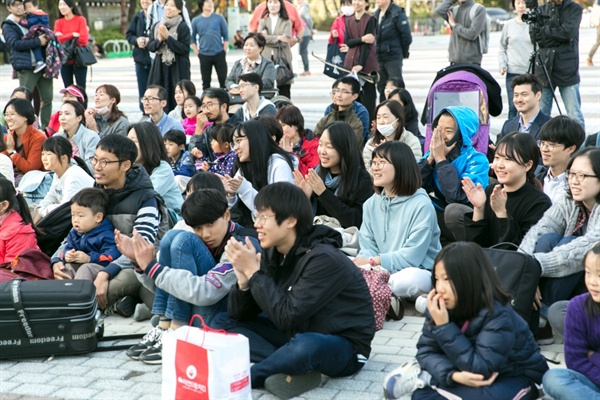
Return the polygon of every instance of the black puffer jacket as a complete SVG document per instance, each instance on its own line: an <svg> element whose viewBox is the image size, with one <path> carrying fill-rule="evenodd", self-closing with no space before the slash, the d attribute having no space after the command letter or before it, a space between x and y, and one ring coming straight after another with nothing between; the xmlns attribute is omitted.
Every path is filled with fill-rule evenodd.
<svg viewBox="0 0 600 400"><path fill-rule="evenodd" d="M393 3L391 3L377 27L376 40L376 48L377 60L381 62L397 60L401 60L409 57L409 48L412 41L411 31L408 19L404 11L404 9ZM379 8L374 15L375 20L379 21L380 12Z"/></svg>
<svg viewBox="0 0 600 400"><path fill-rule="evenodd" d="M285 258L273 248L263 252L261 269L250 278L248 291L240 291L236 284L230 293L228 312L231 317L240 320L251 320L264 311L278 329L287 333L290 338L297 333L313 332L341 336L350 342L358 353L366 357L370 355L372 341L375 331L375 322L371 297L365 281L360 271L339 249L342 244L341 235L336 231L324 226L315 226L310 233L297 239L295 244Z"/></svg>
<svg viewBox="0 0 600 400"><path fill-rule="evenodd" d="M138 48L137 41L138 37L144 37L149 38L146 29L146 18L143 9L135 14L126 33L127 40L133 48L133 58L135 63L150 66L152 62L149 51L145 48Z"/></svg>
<svg viewBox="0 0 600 400"><path fill-rule="evenodd" d="M508 377L526 377L537 383L541 383L544 374L548 367L533 336L524 320L508 305L503 306L496 301L492 313L485 307L469 323L463 335L460 326L452 322L438 326L434 325L428 311L426 311L426 319L421 336L417 344L418 351L416 357L421 367L433 376L432 384L450 386L455 385L451 377L454 372L465 371L483 375L487 379L495 372L499 372L499 378Z"/></svg>

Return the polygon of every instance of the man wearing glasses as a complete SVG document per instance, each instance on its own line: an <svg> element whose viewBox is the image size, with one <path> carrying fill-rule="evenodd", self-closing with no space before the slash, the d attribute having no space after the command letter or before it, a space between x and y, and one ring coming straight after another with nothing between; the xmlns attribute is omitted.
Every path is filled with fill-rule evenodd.
<svg viewBox="0 0 600 400"><path fill-rule="evenodd" d="M130 236L136 231L149 243L153 244L158 248L160 239L168 230L168 216L166 207L153 187L151 180L143 167L134 163L138 152L135 143L128 138L120 135L109 135L99 140L95 154L90 160L93 170L96 186L105 189L111 200L106 215L118 232L115 236L119 238L118 247L122 254L128 253L128 248L132 245ZM107 315L115 312L128 318L133 315L136 304L142 301L151 309L153 301L153 294L143 287L135 275L134 269L137 265L136 260L123 255L105 267L92 263L85 263L77 270L74 279L89 279L94 281L99 308ZM55 279L71 279L64 271L65 265L58 260L52 264ZM52 256L53 261L62 251L64 245Z"/></svg>
<svg viewBox="0 0 600 400"><path fill-rule="evenodd" d="M238 85L240 96L244 102L242 107L235 112L235 116L241 121L246 121L261 116L275 116L277 109L273 103L260 94L261 93L263 84L261 76L256 73L249 73L238 76Z"/></svg>
<svg viewBox="0 0 600 400"><path fill-rule="evenodd" d="M144 120L151 122L157 126L163 136L168 131L173 129L185 132L181 123L170 117L164 112L164 108L167 104L167 93L165 89L158 85L150 85L147 88L141 100L144 112L149 117Z"/></svg>
<svg viewBox="0 0 600 400"><path fill-rule="evenodd" d="M324 117L318 123L315 128L314 134L318 137L320 137L325 127L331 123L337 121L345 122L349 124L355 132L359 145L362 147L364 139L368 137L369 121L368 113L365 107L366 117L366 127L354 110L355 104L361 104L356 101L359 95L360 90L360 84L357 79L350 76L346 76L335 81L332 86L331 94L333 101L333 105L328 108Z"/></svg>

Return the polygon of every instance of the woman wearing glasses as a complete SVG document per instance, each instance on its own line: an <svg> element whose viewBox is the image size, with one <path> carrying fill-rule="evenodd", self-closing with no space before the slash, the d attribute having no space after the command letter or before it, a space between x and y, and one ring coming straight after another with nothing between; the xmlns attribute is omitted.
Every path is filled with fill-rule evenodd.
<svg viewBox="0 0 600 400"><path fill-rule="evenodd" d="M547 307L560 300L567 300L580 293L584 279L583 256L600 238L600 148L592 147L578 151L571 159L567 167L566 175L568 180L567 196L552 205L539 222L531 228L523 240L520 247L522 251L535 257L540 264L542 273L539 285L539 295L535 300L541 308L541 316L546 317Z"/></svg>

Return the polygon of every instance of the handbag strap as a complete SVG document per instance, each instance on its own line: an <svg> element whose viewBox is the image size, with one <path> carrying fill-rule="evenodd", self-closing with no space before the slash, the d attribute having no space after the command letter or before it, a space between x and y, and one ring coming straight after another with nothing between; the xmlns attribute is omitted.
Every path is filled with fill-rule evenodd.
<svg viewBox="0 0 600 400"><path fill-rule="evenodd" d="M25 333L28 338L33 339L34 337L33 331L23 305L21 297L21 283L22 279L14 279L11 286L12 286L11 291L13 299L14 308L18 319Z"/></svg>
<svg viewBox="0 0 600 400"><path fill-rule="evenodd" d="M495 249L499 247L500 246L508 246L512 247L516 250L519 250L520 248L519 246L511 242L501 242L489 247L489 249Z"/></svg>

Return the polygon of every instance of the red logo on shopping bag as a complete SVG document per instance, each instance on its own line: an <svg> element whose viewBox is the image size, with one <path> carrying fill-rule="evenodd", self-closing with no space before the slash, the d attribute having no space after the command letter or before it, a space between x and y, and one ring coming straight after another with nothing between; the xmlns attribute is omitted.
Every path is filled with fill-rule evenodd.
<svg viewBox="0 0 600 400"><path fill-rule="evenodd" d="M243 389L247 387L249 383L249 376L245 376L245 377L237 381L231 383L230 385L230 389L232 393L236 392Z"/></svg>
<svg viewBox="0 0 600 400"><path fill-rule="evenodd" d="M208 383L208 359L207 350L196 345L181 340L177 340L175 361L176 375L177 380L175 396L176 400L203 399L209 400Z"/></svg>

